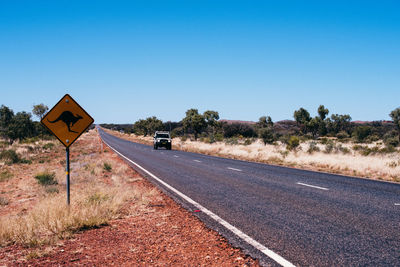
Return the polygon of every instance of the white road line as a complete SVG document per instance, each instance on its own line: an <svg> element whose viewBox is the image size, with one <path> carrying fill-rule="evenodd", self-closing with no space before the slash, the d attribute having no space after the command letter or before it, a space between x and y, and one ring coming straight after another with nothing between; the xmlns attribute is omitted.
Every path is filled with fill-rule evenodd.
<svg viewBox="0 0 400 267"><path fill-rule="evenodd" d="M174 157L179 158L179 156L175 155L174 156Z"/></svg>
<svg viewBox="0 0 400 267"><path fill-rule="evenodd" d="M240 172L243 172L241 171L243 170L234 168L228 167L226 168L228 169Z"/></svg>
<svg viewBox="0 0 400 267"><path fill-rule="evenodd" d="M297 184L309 187L318 189L323 190L330 190L327 188L321 187L307 184L299 182L297 182Z"/></svg>
<svg viewBox="0 0 400 267"><path fill-rule="evenodd" d="M156 176L138 164L128 158L112 147L106 142L103 140L110 148L122 157L133 164L146 173L161 184L176 194L189 203L195 206L200 210L235 234L240 238L252 246L260 251L268 257L272 259L282 266L287 267L294 267L295 265L285 259L281 256L266 247L238 229L209 210L200 204L190 198L173 187L166 183Z"/></svg>
<svg viewBox="0 0 400 267"><path fill-rule="evenodd" d="M400 203L396 203L393 205L397 206L400 206Z"/></svg>
<svg viewBox="0 0 400 267"><path fill-rule="evenodd" d="M196 162L202 162L199 160L192 160Z"/></svg>

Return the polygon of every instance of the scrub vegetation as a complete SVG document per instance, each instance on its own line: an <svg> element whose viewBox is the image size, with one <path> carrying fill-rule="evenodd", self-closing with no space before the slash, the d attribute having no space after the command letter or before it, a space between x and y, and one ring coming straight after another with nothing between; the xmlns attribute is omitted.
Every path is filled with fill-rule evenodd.
<svg viewBox="0 0 400 267"><path fill-rule="evenodd" d="M96 130L92 130L85 134L75 143L71 153L71 206L66 205L64 161L65 154L62 146L55 141L40 140L32 143L14 142L6 146L4 151L13 151L11 155L23 156L31 161L31 165L22 165L16 161L9 165L7 157L1 157L0 162L0 185L1 189L0 202L0 246L17 244L29 247L45 244L54 244L58 240L66 238L81 230L99 227L107 224L110 220L134 214L136 211L148 208L151 199L157 198L158 191L148 188L134 186L135 181L143 180L142 178L120 161L116 155L102 152ZM128 177L136 177L134 181ZM112 169L111 166L119 166Z"/></svg>
<svg viewBox="0 0 400 267"><path fill-rule="evenodd" d="M201 114L195 109L190 109L186 112L186 116L179 122L163 122L155 117L140 120L131 125L122 125L106 124L102 126L119 132L120 136L141 142L151 144L151 134L157 130L170 130L173 137L173 149L175 149L246 160L276 164L314 170L400 182L399 154L400 134L400 107L390 112L391 121L353 122L350 115L333 114L329 117L329 110L322 105L317 108L317 116L312 117L306 109L302 108L294 111L292 120L273 122L270 116L261 116L257 122L248 122L219 120L219 114L215 111L207 111Z"/></svg>

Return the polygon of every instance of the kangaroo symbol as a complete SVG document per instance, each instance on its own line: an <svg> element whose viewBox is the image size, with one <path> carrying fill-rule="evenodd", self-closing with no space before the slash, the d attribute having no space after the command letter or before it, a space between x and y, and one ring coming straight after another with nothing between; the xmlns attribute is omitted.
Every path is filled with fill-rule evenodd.
<svg viewBox="0 0 400 267"><path fill-rule="evenodd" d="M55 123L61 120L63 122L67 125L69 132L77 133L79 133L70 129L78 120L82 119L83 118L79 115L77 115L75 116L72 112L68 111L64 111L56 120L52 121L51 121L47 119L50 123Z"/></svg>

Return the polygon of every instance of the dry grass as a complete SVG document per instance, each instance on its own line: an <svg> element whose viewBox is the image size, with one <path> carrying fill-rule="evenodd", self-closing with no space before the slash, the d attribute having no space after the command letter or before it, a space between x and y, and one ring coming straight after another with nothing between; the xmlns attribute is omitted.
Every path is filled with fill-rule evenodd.
<svg viewBox="0 0 400 267"><path fill-rule="evenodd" d="M192 141L188 139L184 142L179 138L173 138L173 149L224 157L279 165L327 172L389 181L400 182L400 158L399 151L392 153L363 155L358 151L352 150L354 143L342 144L337 141L333 141L332 145L317 143L316 146L320 149L309 154L310 141L301 143L298 149L294 151L286 151L286 145L279 142L275 145L264 145L259 139L248 145L238 144L232 145L222 142L218 142L211 144L198 141ZM111 132L115 135L131 140L151 145L152 137L147 137ZM377 142L366 146L371 147L382 147L381 143Z"/></svg>
<svg viewBox="0 0 400 267"><path fill-rule="evenodd" d="M15 144L12 148L27 158L31 158L35 162L30 165L15 164L11 166L2 165L2 172L12 173L12 178L2 179L0 186L2 198L10 201L2 212L0 220L0 245L19 244L30 246L53 243L57 240L71 236L74 232L107 224L110 220L133 214L140 209L147 209L150 202L158 197L158 191L135 185L135 181L143 179L129 168L114 154L100 151L100 144L98 136L94 130L82 136L71 149L71 206L66 206L65 175L63 161L64 153L63 148L53 140L54 146L44 146L47 142L39 142L35 144L30 144L31 148L26 148L26 144ZM33 176L41 172L55 172L55 178L58 184L48 185L39 185ZM112 168L104 171L104 163L109 164Z"/></svg>

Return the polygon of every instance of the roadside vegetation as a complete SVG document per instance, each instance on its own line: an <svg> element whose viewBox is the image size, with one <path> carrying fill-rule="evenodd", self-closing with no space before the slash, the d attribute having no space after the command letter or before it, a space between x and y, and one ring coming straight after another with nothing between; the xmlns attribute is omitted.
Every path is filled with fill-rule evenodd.
<svg viewBox="0 0 400 267"><path fill-rule="evenodd" d="M390 112L391 121L353 122L349 114L333 114L329 116L329 110L321 104L316 111L317 116L312 117L306 109L301 108L293 112L293 120L273 122L271 116L261 116L257 122L246 122L219 120L219 114L215 111L207 111L201 114L195 109L190 109L186 112L186 116L179 122L163 122L155 117L139 120L132 125L116 125L110 124L100 125L106 128L118 131L121 136L150 144L152 135L157 130L168 130L174 138L173 148L188 151L233 158L336 173L400 182L400 158L399 154L400 134L400 107Z"/></svg>
<svg viewBox="0 0 400 267"><path fill-rule="evenodd" d="M69 237L75 232L101 226L107 224L110 220L133 214L140 209L146 209L152 198L156 197L157 192L148 188L133 186L136 181L143 180L134 171L123 164L121 165L117 156L100 150L100 145L96 131L92 130L85 134L75 143L71 156L72 161L71 166L71 206L66 206L65 173L65 156L63 147L55 141L41 140L33 142L14 142L3 147L2 153L8 155L0 158L0 207L0 246L15 244L31 247L47 244L54 244L57 240ZM21 163L21 157L29 160L30 164ZM135 180L125 178L134 176Z"/></svg>

